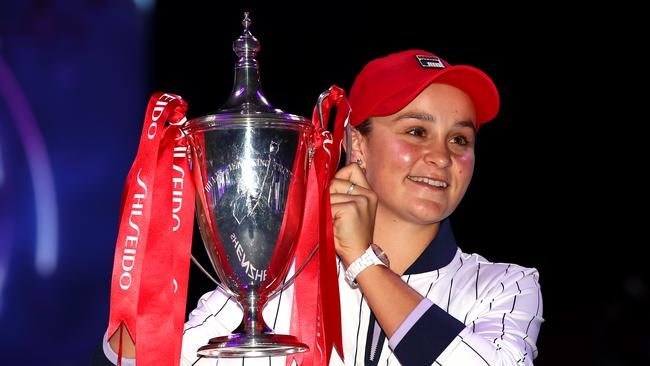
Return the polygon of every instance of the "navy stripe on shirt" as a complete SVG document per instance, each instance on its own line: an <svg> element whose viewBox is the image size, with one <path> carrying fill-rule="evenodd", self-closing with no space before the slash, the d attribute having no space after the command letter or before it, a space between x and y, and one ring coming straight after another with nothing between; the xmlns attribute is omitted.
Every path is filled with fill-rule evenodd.
<svg viewBox="0 0 650 366"><path fill-rule="evenodd" d="M465 328L465 325L434 304L422 316L398 344L394 351L396 356L401 364L406 365L431 365L436 359L453 340ZM431 324L436 324L435 328L431 327ZM422 352L422 350L427 350L427 352Z"/></svg>

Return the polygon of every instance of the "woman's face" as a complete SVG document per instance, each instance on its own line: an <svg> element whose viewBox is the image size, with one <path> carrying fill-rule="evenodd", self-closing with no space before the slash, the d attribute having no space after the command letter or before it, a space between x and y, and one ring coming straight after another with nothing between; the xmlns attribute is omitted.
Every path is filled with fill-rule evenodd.
<svg viewBox="0 0 650 366"><path fill-rule="evenodd" d="M476 117L473 105L469 97L461 90L452 86L433 83L422 91L411 103L395 114L371 119L372 126L369 134L360 138L360 158L364 161L367 179L379 198L378 213L388 219L423 224L436 223L449 216L458 205L466 191L473 173Z"/></svg>

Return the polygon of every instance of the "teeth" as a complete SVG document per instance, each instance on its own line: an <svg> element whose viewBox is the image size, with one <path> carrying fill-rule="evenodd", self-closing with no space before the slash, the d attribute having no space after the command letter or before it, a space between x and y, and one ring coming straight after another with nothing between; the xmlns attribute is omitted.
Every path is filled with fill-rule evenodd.
<svg viewBox="0 0 650 366"><path fill-rule="evenodd" d="M409 179L415 182L420 182L428 184L435 187L445 188L449 185L443 181L435 180L425 177L420 177L408 176L408 180Z"/></svg>

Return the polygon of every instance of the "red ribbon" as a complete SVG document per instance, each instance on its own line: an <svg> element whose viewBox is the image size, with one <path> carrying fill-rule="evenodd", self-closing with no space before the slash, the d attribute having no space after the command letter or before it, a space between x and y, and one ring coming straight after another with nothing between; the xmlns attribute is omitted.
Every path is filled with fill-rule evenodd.
<svg viewBox="0 0 650 366"><path fill-rule="evenodd" d="M160 92L152 95L148 105L137 155L127 177L123 194L119 230L116 245L112 280L108 334L113 335L120 324L124 324L135 342L138 365L179 365L180 358L192 236L195 192L187 157L187 142L180 129L185 120L187 105L180 96Z"/></svg>
<svg viewBox="0 0 650 366"><path fill-rule="evenodd" d="M314 109L312 120L314 127L313 139L314 147L313 157L308 175L306 203L302 226L296 253L296 261L297 265L305 262L316 243L320 243L318 251L297 277L294 283L294 301L291 320L290 334L297 336L311 348L307 353L287 357L287 365L291 364L293 357L301 365L328 365L331 357L332 347L336 347L340 356L344 359L341 335L341 320L338 283L329 191L330 182L335 175L340 155L340 147L350 111L344 90L334 85L329 90L329 94L322 100L321 109L323 122L327 124L332 106L337 108L333 135L322 127L318 105Z"/></svg>

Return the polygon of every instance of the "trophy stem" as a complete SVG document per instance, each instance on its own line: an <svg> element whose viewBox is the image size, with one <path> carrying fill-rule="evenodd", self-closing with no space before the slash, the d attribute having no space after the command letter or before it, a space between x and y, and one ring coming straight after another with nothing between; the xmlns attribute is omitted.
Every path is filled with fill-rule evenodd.
<svg viewBox="0 0 650 366"><path fill-rule="evenodd" d="M273 332L266 324L263 318L262 311L267 299L261 299L259 295L253 291L251 291L244 297L239 299L239 303L243 306L244 315L242 321L238 327L234 332L246 334L251 336L265 334L263 333L269 334Z"/></svg>
<svg viewBox="0 0 650 366"><path fill-rule="evenodd" d="M245 296L238 299L244 310L244 315L241 323L230 335L212 338L208 344L198 349L197 355L201 356L226 358L255 357L284 356L290 354L308 351L310 347L298 341L295 336L276 334L266 325L262 315L262 311L267 299L252 291Z"/></svg>

